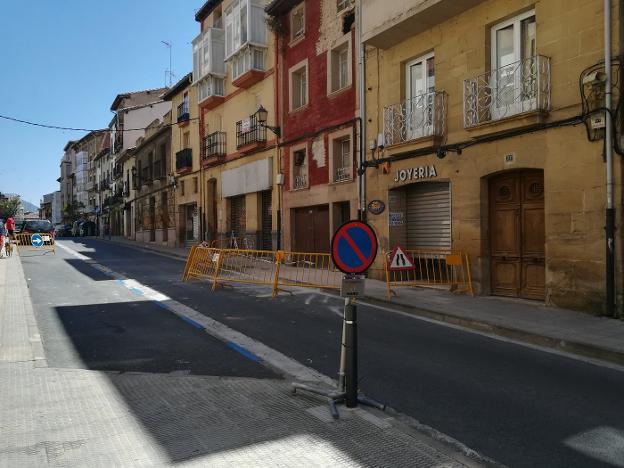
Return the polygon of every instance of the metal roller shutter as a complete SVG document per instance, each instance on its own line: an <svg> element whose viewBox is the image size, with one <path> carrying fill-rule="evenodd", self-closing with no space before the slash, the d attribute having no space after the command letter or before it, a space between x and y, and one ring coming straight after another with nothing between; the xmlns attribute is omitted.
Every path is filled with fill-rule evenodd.
<svg viewBox="0 0 624 468"><path fill-rule="evenodd" d="M407 249L451 249L451 203L449 182L428 182L413 184L407 191Z"/></svg>
<svg viewBox="0 0 624 468"><path fill-rule="evenodd" d="M231 231L230 235L239 238L245 236L246 226L246 212L245 196L239 196L230 198L230 205L231 209L230 213Z"/></svg>

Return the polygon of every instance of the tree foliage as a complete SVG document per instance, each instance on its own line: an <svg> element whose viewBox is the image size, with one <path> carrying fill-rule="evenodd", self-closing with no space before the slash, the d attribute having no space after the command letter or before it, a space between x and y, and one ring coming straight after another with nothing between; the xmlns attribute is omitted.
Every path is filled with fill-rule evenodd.
<svg viewBox="0 0 624 468"><path fill-rule="evenodd" d="M6 219L10 216L15 217L19 209L21 202L19 197L12 198L8 198L0 197L0 218Z"/></svg>

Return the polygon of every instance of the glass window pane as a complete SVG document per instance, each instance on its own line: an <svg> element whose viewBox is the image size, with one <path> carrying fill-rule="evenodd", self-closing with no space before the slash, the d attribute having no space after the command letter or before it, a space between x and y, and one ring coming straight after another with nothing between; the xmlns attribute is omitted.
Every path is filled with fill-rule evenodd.
<svg viewBox="0 0 624 468"><path fill-rule="evenodd" d="M513 24L507 27L496 31L496 68L500 68L509 65L517 60L514 49L513 32Z"/></svg>
<svg viewBox="0 0 624 468"><path fill-rule="evenodd" d="M426 63L427 71L427 92L431 92L435 91L435 74L434 61L434 57L430 57L432 58L427 59Z"/></svg>
<svg viewBox="0 0 624 468"><path fill-rule="evenodd" d="M534 16L521 21L521 46L522 48L521 55L522 60L537 56L536 55L536 25L535 18Z"/></svg>
<svg viewBox="0 0 624 468"><path fill-rule="evenodd" d="M418 63L414 64L409 67L409 82L408 87L409 94L408 98L413 98L423 93L424 86L423 73L423 67L422 61Z"/></svg>

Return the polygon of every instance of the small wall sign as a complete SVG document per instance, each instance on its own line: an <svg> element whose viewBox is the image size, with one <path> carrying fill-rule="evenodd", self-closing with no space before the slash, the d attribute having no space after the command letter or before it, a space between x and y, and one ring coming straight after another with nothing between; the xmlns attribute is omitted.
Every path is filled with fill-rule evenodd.
<svg viewBox="0 0 624 468"><path fill-rule="evenodd" d="M368 205L368 211L373 214L378 215L384 212L385 208L385 204L383 201L379 200L372 200Z"/></svg>
<svg viewBox="0 0 624 468"><path fill-rule="evenodd" d="M401 226L405 224L404 221L404 213L402 212L390 212L389 215L389 225L392 226Z"/></svg>
<svg viewBox="0 0 624 468"><path fill-rule="evenodd" d="M411 180L415 180L429 178L433 178L437 177L437 171L434 165L430 165L426 166L421 166L400 170L397 171L393 182L402 182Z"/></svg>

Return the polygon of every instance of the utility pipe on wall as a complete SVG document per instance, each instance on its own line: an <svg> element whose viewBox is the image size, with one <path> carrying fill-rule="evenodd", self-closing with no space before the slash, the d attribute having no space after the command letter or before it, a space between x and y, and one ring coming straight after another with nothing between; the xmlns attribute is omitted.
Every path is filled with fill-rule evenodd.
<svg viewBox="0 0 624 468"><path fill-rule="evenodd" d="M358 9L357 34L358 39L359 55L359 102L360 124L359 153L358 173L359 203L359 219L366 220L366 180L365 167L364 163L366 158L366 125L365 84L365 47L362 41L362 16L363 0L359 0Z"/></svg>
<svg viewBox="0 0 624 468"><path fill-rule="evenodd" d="M612 117L611 113L612 103L612 95L611 91L612 81L611 64L612 60L611 39L611 0L604 0L604 56L606 80L605 85L605 119L606 123L605 136L606 185L606 242L606 312L608 316L615 317L615 217L613 175L613 150Z"/></svg>

